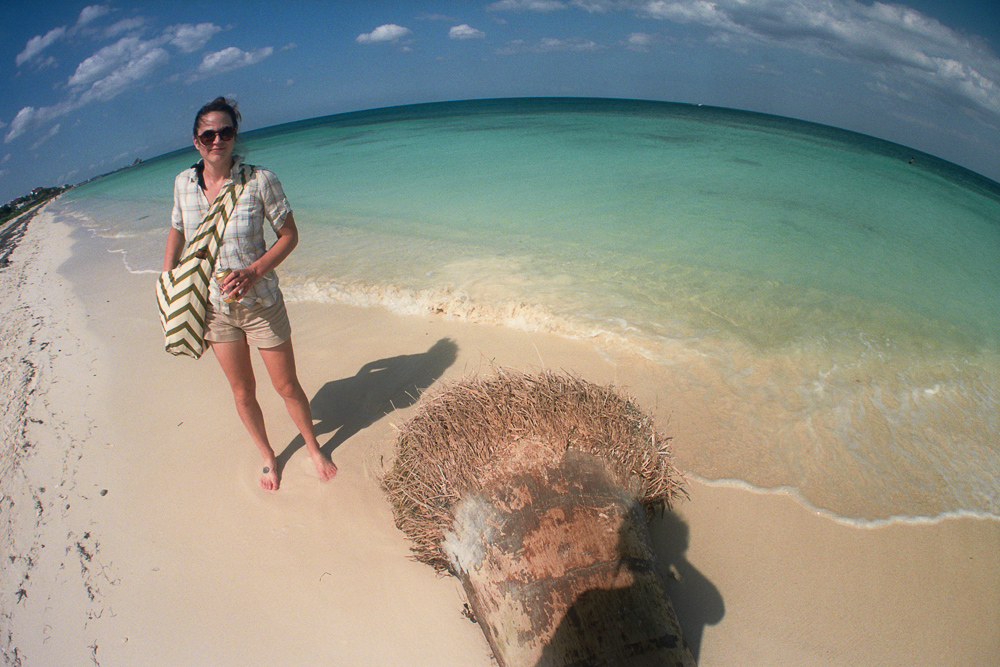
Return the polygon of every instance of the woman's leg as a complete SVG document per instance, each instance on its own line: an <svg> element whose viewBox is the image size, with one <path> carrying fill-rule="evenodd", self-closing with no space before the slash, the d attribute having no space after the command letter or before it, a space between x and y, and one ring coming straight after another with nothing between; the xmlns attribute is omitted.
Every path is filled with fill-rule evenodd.
<svg viewBox="0 0 1000 667"><path fill-rule="evenodd" d="M245 339L233 342L211 343L211 347L223 370L230 384L238 413L252 440L259 450L263 459L263 471L260 481L262 487L267 490L277 490L279 485L278 472L274 452L267 438L262 411L256 397L256 383L252 367L249 347Z"/></svg>
<svg viewBox="0 0 1000 667"><path fill-rule="evenodd" d="M284 400L289 414L304 440L321 479L325 481L333 478L337 472L337 468L327 456L322 453L315 435L309 403L308 399L297 378L292 342L290 338L282 344L271 348L260 348L259 350L274 387Z"/></svg>

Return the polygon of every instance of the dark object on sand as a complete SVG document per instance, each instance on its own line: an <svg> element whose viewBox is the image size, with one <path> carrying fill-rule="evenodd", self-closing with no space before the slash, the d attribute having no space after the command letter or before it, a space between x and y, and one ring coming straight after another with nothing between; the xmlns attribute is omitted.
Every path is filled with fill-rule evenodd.
<svg viewBox="0 0 1000 667"><path fill-rule="evenodd" d="M0 225L0 269L5 268L9 265L9 257L25 233L28 224L41 208L37 207L29 212Z"/></svg>
<svg viewBox="0 0 1000 667"><path fill-rule="evenodd" d="M411 538L416 559L461 578L474 614L502 667L628 665L694 665L656 566L646 527L647 513L683 495L683 479L673 465L667 439L656 433L652 420L631 401L606 388L572 377L548 373L535 376L503 371L491 379L465 379L432 396L400 431L395 463L383 481L399 527Z"/></svg>

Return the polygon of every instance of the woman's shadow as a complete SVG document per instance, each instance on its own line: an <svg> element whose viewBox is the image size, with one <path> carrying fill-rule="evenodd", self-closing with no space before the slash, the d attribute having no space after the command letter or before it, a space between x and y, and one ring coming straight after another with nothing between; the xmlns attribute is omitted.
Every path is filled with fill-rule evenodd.
<svg viewBox="0 0 1000 667"><path fill-rule="evenodd" d="M698 659L705 626L718 624L725 615L725 607L722 595L715 585L684 557L689 545L689 527L677 514L668 511L653 520L649 525L652 544L658 558L658 563L665 580L666 588L694 659Z"/></svg>
<svg viewBox="0 0 1000 667"><path fill-rule="evenodd" d="M362 367L355 376L326 383L316 394L310 403L317 439L329 433L335 433L321 448L327 456L349 438L394 410L413 405L427 388L432 385L457 358L458 346L452 339L442 338L425 353L398 356L371 362ZM278 466L281 470L294 453L305 444L300 434L294 438L277 457Z"/></svg>

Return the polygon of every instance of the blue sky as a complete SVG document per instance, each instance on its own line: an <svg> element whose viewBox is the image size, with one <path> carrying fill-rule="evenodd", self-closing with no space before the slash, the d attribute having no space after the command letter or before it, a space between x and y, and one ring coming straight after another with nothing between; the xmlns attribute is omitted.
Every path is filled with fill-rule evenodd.
<svg viewBox="0 0 1000 667"><path fill-rule="evenodd" d="M888 139L943 157L1000 182L1000 3L971 0L911 0L901 5L851 0L569 0L285 2L125 2L121 3L19 2L4 8L0 36L0 203L40 186L77 182L120 166L188 145L193 113L219 93L239 99L245 130L335 113L402 104L472 98L531 96L603 96L697 103L764 112L832 125Z"/></svg>

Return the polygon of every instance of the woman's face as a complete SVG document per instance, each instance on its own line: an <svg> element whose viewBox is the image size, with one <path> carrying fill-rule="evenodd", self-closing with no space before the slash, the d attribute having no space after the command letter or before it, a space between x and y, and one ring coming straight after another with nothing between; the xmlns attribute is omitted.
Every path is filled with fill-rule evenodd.
<svg viewBox="0 0 1000 667"><path fill-rule="evenodd" d="M228 165L232 155L234 143L234 136L225 141L222 135L226 133L226 129L233 130L232 120L226 112L218 111L213 111L206 114L201 118L198 128L198 135L193 138L194 145L198 150L205 162L215 162ZM207 144L203 141L206 132L210 132L211 142Z"/></svg>

